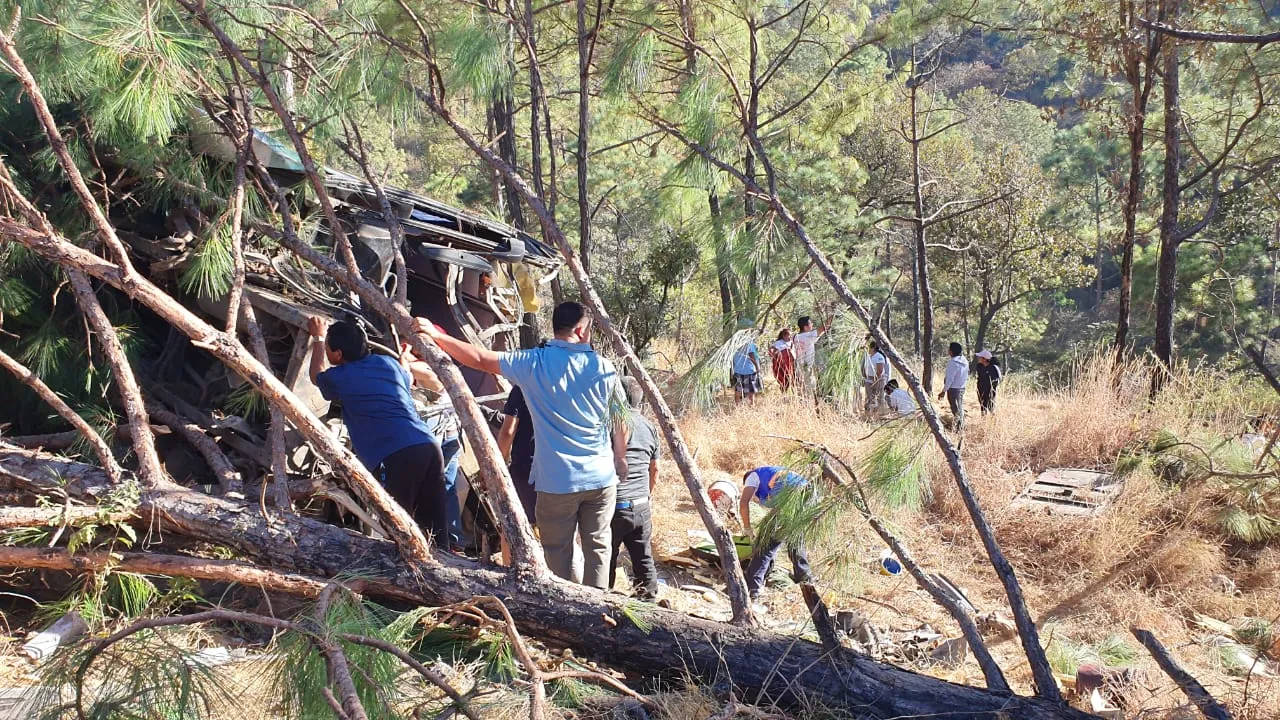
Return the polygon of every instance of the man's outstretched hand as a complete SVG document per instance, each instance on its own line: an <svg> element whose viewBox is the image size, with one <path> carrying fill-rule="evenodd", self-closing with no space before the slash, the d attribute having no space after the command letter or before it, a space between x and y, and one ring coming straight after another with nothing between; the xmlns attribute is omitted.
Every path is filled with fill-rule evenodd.
<svg viewBox="0 0 1280 720"><path fill-rule="evenodd" d="M319 316L312 316L308 319L307 326L308 332L313 338L322 339L325 337L327 330L327 323L325 319Z"/></svg>
<svg viewBox="0 0 1280 720"><path fill-rule="evenodd" d="M429 319L422 317L414 317L414 328L416 333L425 336L433 341L438 338L441 332Z"/></svg>

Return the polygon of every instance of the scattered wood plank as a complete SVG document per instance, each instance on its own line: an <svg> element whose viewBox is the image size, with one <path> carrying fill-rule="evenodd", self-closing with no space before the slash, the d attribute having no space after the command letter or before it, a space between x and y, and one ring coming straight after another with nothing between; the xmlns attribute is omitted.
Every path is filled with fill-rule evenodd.
<svg viewBox="0 0 1280 720"><path fill-rule="evenodd" d="M1119 496L1123 483L1110 474L1080 469L1054 468L1043 472L1019 495L1014 504L1021 507L1046 510L1051 513L1078 515L1094 515L1100 512Z"/></svg>

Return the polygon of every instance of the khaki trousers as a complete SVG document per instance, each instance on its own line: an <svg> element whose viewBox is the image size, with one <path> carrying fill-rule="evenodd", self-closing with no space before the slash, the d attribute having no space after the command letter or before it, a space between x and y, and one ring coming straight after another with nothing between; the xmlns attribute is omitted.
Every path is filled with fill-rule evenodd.
<svg viewBox="0 0 1280 720"><path fill-rule="evenodd" d="M580 535L583 554L581 584L602 589L608 589L612 545L611 524L616 504L616 484L603 488L565 494L548 493L538 490L535 510L537 523L549 569L559 577L578 583L578 573L574 565L574 537Z"/></svg>

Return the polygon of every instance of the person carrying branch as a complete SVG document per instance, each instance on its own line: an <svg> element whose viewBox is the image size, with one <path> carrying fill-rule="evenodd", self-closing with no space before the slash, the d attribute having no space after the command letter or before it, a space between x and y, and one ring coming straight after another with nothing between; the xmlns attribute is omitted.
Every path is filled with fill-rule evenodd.
<svg viewBox="0 0 1280 720"><path fill-rule="evenodd" d="M448 543L448 529L443 458L439 442L416 412L411 393L412 381L408 370L401 362L389 356L371 353L365 330L353 322L340 321L327 326L323 318L311 317L307 324L312 343L309 371L310 379L326 400L340 403L343 421L348 430L354 452L375 477L379 478L388 492L419 525L439 542Z"/></svg>
<svg viewBox="0 0 1280 720"><path fill-rule="evenodd" d="M618 375L612 363L596 354L590 344L591 320L582 305L568 301L556 307L552 317L554 338L541 348L499 353L453 337L420 319L416 328L455 360L467 367L503 376L515 382L523 391L537 439L534 451L533 478L537 494L536 519L549 568L560 577L575 581L574 536L581 535L584 561L582 584L607 589L611 542L610 526L615 509L617 484L627 473L626 455L627 429L624 422L615 421L614 405L621 396Z"/></svg>
<svg viewBox="0 0 1280 720"><path fill-rule="evenodd" d="M801 316L798 320L799 332L793 336L793 345L795 353L796 369L796 381L808 395L816 398L817 386L816 345L821 336L827 331L827 327L815 330L812 322L809 316Z"/></svg>
<svg viewBox="0 0 1280 720"><path fill-rule="evenodd" d="M747 589L753 603L758 601L760 593L779 550L785 542L780 539L754 537L750 513L753 499L764 507L772 509L781 491L788 488L799 488L808 484L805 478L782 467L776 466L764 466L747 471L743 477L743 490L740 498L739 513L745 534L753 540L751 557L746 572ZM797 583L811 582L812 576L806 553L802 545L789 543L787 548L793 567L792 580Z"/></svg>

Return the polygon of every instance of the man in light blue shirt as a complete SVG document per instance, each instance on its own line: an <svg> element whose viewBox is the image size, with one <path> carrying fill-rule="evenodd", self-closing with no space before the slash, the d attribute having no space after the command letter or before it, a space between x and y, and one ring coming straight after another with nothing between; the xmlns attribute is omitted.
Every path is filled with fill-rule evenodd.
<svg viewBox="0 0 1280 720"><path fill-rule="evenodd" d="M616 502L616 489L619 479L626 476L627 424L613 413L621 397L618 375L612 363L596 354L590 345L591 321L581 304L566 301L555 309L552 320L554 339L538 349L498 353L449 336L428 323L418 323L418 328L456 361L471 368L502 375L522 387L536 435L532 476L537 491L536 520L550 569L560 577L576 581L573 565L574 534L580 534L584 559L582 584L607 589L611 547L610 526Z"/></svg>

